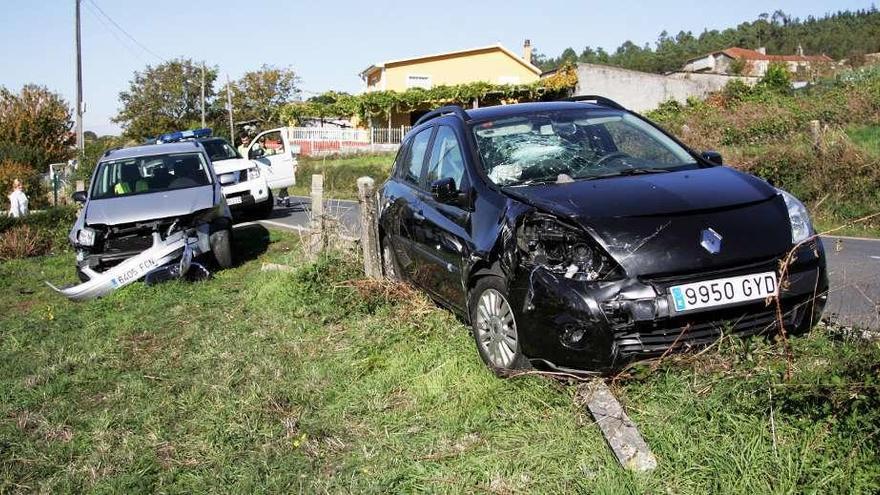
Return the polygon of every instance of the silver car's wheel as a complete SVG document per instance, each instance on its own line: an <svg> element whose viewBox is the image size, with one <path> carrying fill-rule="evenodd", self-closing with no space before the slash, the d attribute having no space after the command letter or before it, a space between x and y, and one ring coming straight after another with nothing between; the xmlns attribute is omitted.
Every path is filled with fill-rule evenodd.
<svg viewBox="0 0 880 495"><path fill-rule="evenodd" d="M500 292L493 288L488 288L481 294L477 304L475 327L477 334L477 340L483 353L494 367L503 369L512 368L518 353L518 336L514 314L507 300Z"/></svg>

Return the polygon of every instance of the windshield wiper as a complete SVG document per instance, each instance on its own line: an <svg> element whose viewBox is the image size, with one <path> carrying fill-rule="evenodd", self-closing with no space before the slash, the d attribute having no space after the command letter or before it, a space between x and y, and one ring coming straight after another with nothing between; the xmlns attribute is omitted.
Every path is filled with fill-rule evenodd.
<svg viewBox="0 0 880 495"><path fill-rule="evenodd" d="M667 173L672 171L668 169L656 168L650 168L646 167L640 168L635 168L625 169L611 173L594 176L586 178L586 180L590 180L606 178L610 177L627 176L648 174Z"/></svg>

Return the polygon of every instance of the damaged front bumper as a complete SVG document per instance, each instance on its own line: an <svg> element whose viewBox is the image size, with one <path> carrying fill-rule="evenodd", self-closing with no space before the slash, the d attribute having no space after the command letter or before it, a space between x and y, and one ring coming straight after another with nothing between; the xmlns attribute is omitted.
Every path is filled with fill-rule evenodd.
<svg viewBox="0 0 880 495"><path fill-rule="evenodd" d="M98 272L86 265L80 267L89 280L80 284L65 288L59 288L46 281L54 290L74 301L86 300L100 297L142 278L150 273L178 260L181 264L179 273L186 273L193 256L197 256L209 250L206 229L188 229L174 232L163 238L159 232L153 232L153 246L102 272Z"/></svg>
<svg viewBox="0 0 880 495"><path fill-rule="evenodd" d="M655 278L625 278L617 280L588 282L573 280L541 266L521 270L511 287L510 295L518 306L518 332L523 353L535 364L563 370L608 370L634 360L660 355L671 350L679 351L712 343L722 335L750 335L768 333L777 329L776 305L762 300L681 313L676 312L668 291L670 287L685 282L748 274L778 269L778 259L739 268L677 277ZM780 289L784 328L790 332L811 324L821 315L828 286L824 257L820 254L810 261L793 265Z"/></svg>

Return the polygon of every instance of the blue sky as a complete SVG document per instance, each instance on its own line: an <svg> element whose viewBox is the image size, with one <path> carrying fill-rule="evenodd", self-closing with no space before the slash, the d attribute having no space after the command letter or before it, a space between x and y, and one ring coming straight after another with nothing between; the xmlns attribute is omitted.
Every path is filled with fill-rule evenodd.
<svg viewBox="0 0 880 495"><path fill-rule="evenodd" d="M291 1L269 0L187 2L179 0L83 0L84 93L87 106L85 128L102 134L119 132L109 119L117 112L119 91L126 89L133 72L166 59L184 56L218 66L223 79L227 73L233 79L264 64L293 67L301 77L305 95L330 89L356 92L362 86L357 74L373 62L484 45L500 42L519 54L523 39L529 38L538 51L554 56L570 45L579 51L586 45L601 46L611 51L628 38L638 44L653 42L661 31L722 29L780 9L799 18L833 11L871 7L871 0L755 0L723 1L666 0L662 2L528 0L481 0L429 2L378 0ZM0 85L15 89L28 82L44 85L73 101L75 93L74 0L4 0L4 14L0 19ZM99 14L96 4L145 47L135 44Z"/></svg>

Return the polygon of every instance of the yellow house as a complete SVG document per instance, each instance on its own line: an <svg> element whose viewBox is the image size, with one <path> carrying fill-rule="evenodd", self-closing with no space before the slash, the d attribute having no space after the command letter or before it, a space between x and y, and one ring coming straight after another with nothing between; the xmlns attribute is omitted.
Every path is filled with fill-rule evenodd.
<svg viewBox="0 0 880 495"><path fill-rule="evenodd" d="M532 51L529 40L525 40L522 58L499 44L450 52L389 61L369 67L359 74L366 85L365 91L404 91L411 88L429 88L440 85L453 85L477 82L487 82L495 84L527 84L540 79L541 70L531 63ZM411 125L429 108L418 112L392 115L390 121L391 126Z"/></svg>

